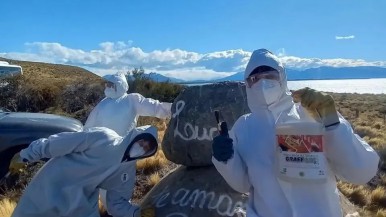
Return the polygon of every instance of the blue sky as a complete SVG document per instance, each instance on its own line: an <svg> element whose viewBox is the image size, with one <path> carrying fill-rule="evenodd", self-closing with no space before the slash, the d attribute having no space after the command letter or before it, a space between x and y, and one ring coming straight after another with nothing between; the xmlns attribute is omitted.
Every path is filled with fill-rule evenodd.
<svg viewBox="0 0 386 217"><path fill-rule="evenodd" d="M148 72L156 71L166 75L187 79L210 77L220 77L243 70L251 51L260 47L268 48L281 57L288 67L297 68L307 68L325 65L338 66L346 66L369 65L386 66L386 0L326 0L322 1L296 0L238 0L196 0L192 1L170 0L157 1L141 0L132 1L126 0L103 1L89 0L64 0L60 1L44 0L2 0L0 10L0 56L9 58L78 65L100 74L143 66Z"/></svg>

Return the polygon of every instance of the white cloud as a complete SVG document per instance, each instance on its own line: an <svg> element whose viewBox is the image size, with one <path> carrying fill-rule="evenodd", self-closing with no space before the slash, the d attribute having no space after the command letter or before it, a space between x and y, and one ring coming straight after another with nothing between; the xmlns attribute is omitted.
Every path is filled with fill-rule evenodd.
<svg viewBox="0 0 386 217"><path fill-rule="evenodd" d="M354 35L351 35L347 36L335 36L335 39L338 40L348 40L353 39L356 37Z"/></svg>
<svg viewBox="0 0 386 217"><path fill-rule="evenodd" d="M186 80L218 78L227 76L237 72L243 71L250 57L251 52L240 49L234 50L229 50L207 53L200 53L177 49L156 50L149 52L145 52L141 48L132 46L132 41L126 42L106 42L100 43L98 49L88 51L79 49L69 48L58 43L38 42L26 43L26 52L20 52L0 53L0 56L12 59L35 61L75 65L83 67L97 74L102 75L119 71L124 72L136 67L142 66L146 72L157 72L167 76L171 76ZM286 67L301 69L324 66L342 67L347 66L386 66L386 61L375 61L371 62L361 59L343 59L339 58L333 59L305 58L287 55L285 48L282 48L276 52L279 57L284 63Z"/></svg>
<svg viewBox="0 0 386 217"><path fill-rule="evenodd" d="M211 79L215 79L225 77L234 74L234 72L220 72L204 68L205 67L198 67L196 68L186 68L175 70L163 71L159 71L157 72L161 74L170 77L172 77L188 81L191 80Z"/></svg>
<svg viewBox="0 0 386 217"><path fill-rule="evenodd" d="M283 61L284 65L289 68L304 69L308 68L312 68L324 66L339 67L346 67L367 66L374 66L385 67L386 65L386 61L366 61L362 59L344 59L340 58L332 59L307 58L304 58L292 56L283 56L285 57L280 57L281 61Z"/></svg>
<svg viewBox="0 0 386 217"><path fill-rule="evenodd" d="M285 48L280 48L276 53L278 57L281 57L286 56L286 52Z"/></svg>

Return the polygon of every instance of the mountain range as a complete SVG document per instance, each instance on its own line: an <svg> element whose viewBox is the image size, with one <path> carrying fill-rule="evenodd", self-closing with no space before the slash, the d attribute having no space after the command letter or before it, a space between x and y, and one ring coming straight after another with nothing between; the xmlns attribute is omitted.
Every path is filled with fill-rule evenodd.
<svg viewBox="0 0 386 217"><path fill-rule="evenodd" d="M152 73L147 74L148 77L153 80L159 82L166 82L179 83L185 82L184 80L171 77L168 77L154 72L150 72Z"/></svg>
<svg viewBox="0 0 386 217"><path fill-rule="evenodd" d="M386 68L381 67L369 66L359 66L357 67L325 67L311 68L303 70L291 69L286 69L288 80L319 80L342 79L357 79L380 78L386 78ZM240 81L244 80L244 72L238 72L230 76L225 77L220 79L209 80L205 80L185 81L180 79L164 76L155 72L151 72L153 73L148 74L151 79L159 82L163 82L167 81L175 83L193 83L210 82L233 81Z"/></svg>

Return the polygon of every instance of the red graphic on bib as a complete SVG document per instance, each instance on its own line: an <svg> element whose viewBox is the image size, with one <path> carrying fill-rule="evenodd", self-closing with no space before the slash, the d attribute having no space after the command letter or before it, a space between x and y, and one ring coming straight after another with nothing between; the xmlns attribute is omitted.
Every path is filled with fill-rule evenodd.
<svg viewBox="0 0 386 217"><path fill-rule="evenodd" d="M322 152L323 152L322 135L277 135L278 144L282 151L301 153Z"/></svg>

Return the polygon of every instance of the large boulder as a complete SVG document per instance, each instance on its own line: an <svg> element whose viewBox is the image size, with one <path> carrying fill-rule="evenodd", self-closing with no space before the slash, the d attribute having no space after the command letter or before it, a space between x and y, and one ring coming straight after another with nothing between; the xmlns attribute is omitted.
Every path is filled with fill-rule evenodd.
<svg viewBox="0 0 386 217"><path fill-rule="evenodd" d="M214 113L215 110L220 110L230 130L237 118L249 112L249 110L246 99L245 86L242 82L223 82L213 84L187 87L175 100L172 107L173 114L163 140L162 147L166 157L172 162L188 166L205 166L212 165L211 159L212 149L211 144L213 136L217 136L217 125Z"/></svg>
<svg viewBox="0 0 386 217"><path fill-rule="evenodd" d="M233 217L245 217L245 210L247 199L247 195L239 193L230 188L225 181L213 166L203 167L189 167L181 166L165 177L150 191L144 199L141 205L142 208L155 208L155 216L170 217L191 217L195 216L210 217L218 217L222 216Z"/></svg>

